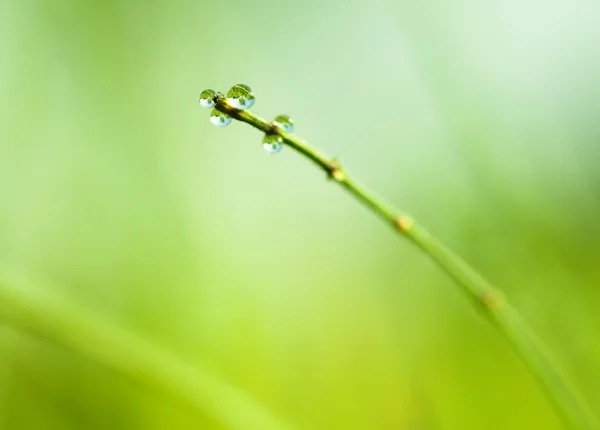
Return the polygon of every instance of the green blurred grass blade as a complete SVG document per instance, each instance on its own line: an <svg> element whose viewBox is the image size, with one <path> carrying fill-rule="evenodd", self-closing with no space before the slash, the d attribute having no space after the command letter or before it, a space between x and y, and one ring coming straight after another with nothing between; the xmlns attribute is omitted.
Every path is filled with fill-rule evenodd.
<svg viewBox="0 0 600 430"><path fill-rule="evenodd" d="M184 403L189 404L227 428L238 430L291 430L288 426L281 423L253 399L238 389L219 379L207 371L185 363L148 342L126 331L72 308L30 295L4 284L0 286L0 320L11 326L88 358L136 382L173 397Z"/></svg>

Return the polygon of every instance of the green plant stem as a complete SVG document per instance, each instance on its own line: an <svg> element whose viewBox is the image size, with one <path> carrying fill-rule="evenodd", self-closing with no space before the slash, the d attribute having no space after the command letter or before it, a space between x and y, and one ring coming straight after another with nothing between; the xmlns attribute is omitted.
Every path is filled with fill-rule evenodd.
<svg viewBox="0 0 600 430"><path fill-rule="evenodd" d="M154 390L160 395L170 396L179 403L190 406L218 424L218 428L241 430L267 429L272 430L291 430L288 426L281 423L253 399L238 389L226 383L210 373L187 363L129 332L110 325L85 313L45 299L41 299L5 284L0 284L0 321L25 332L88 358L128 379Z"/></svg>
<svg viewBox="0 0 600 430"><path fill-rule="evenodd" d="M248 111L240 111L227 104L226 100L217 98L216 108L221 111L266 133L279 135L284 143L301 153L323 169L331 179L338 183L370 209L385 222L416 245L453 279L467 297L497 328L509 341L541 386L563 422L568 428L586 430L600 429L600 425L589 408L568 380L561 372L546 347L522 319L516 310L510 306L501 292L493 288L490 283L453 252L420 226L408 215L395 211L357 181L351 178L336 159L332 159L314 149L305 141L295 135L287 133L274 124Z"/></svg>

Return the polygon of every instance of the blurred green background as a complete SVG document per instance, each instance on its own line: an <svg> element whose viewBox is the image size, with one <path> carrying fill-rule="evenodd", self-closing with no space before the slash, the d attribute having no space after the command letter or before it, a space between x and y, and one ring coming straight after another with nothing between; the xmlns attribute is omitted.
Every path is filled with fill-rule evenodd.
<svg viewBox="0 0 600 430"><path fill-rule="evenodd" d="M451 281L414 247L403 241L304 159L289 149L274 157L261 151L261 133L237 122L222 130L212 126L196 99L204 87L224 91L235 83L249 83L258 98L253 110L270 119L283 112L294 116L297 133L327 153L341 158L350 171L385 198L409 212L499 286L546 341L595 411L600 411L600 8L598 0L414 1L375 0L278 2L274 1L6 0L0 2L0 277L23 289L76 307L138 335L237 386L284 421L303 429L559 429L561 425L531 376L502 339L457 291ZM12 325L0 325L0 429L219 429L215 423L171 397L127 381L89 359L27 335Z"/></svg>

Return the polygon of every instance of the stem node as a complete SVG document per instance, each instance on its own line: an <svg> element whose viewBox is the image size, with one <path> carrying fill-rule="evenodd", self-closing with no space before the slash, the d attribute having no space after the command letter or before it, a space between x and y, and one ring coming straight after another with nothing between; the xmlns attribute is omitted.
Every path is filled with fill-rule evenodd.
<svg viewBox="0 0 600 430"><path fill-rule="evenodd" d="M412 226L413 228L414 223L413 219L409 216L405 215L401 215L396 218L395 223L395 227L400 231L404 233L406 233L411 230Z"/></svg>
<svg viewBox="0 0 600 430"><path fill-rule="evenodd" d="M337 181L342 182L346 180L347 176L343 169L342 170L341 164L339 160L333 159L327 167L327 173L329 178Z"/></svg>
<svg viewBox="0 0 600 430"><path fill-rule="evenodd" d="M495 289L488 289L481 294L479 298L479 302L484 308L487 312L494 313L500 310L503 306L505 302L504 294L499 291Z"/></svg>

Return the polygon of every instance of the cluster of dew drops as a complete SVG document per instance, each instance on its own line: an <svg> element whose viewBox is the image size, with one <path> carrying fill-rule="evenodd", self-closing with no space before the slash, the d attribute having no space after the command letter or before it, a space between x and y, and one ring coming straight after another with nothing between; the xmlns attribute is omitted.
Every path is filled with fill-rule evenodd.
<svg viewBox="0 0 600 430"><path fill-rule="evenodd" d="M215 107L217 99L225 99L228 105L240 110L246 110L253 106L255 101L255 97L250 87L244 84L238 84L231 87L226 96L211 89L204 90L200 95L199 104L205 108L212 108L210 121L214 126L223 127L229 125L232 121L232 117L229 115L220 111ZM275 154L280 152L283 147L283 139L276 134L266 133L262 141L263 149L270 154ZM294 127L292 118L287 115L278 115L274 120L273 124L286 132L292 132Z"/></svg>

